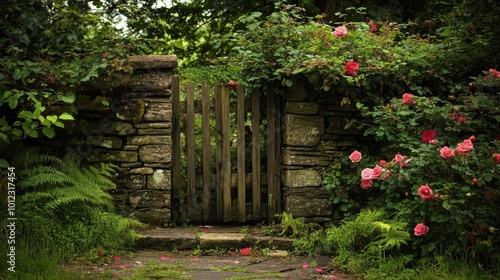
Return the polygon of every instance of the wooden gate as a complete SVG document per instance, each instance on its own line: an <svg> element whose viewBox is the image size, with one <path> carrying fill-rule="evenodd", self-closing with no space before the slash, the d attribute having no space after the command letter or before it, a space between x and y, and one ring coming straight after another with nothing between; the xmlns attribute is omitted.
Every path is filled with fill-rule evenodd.
<svg viewBox="0 0 500 280"><path fill-rule="evenodd" d="M262 95L256 90L246 95L243 87L239 86L234 90L223 84L216 85L212 93L205 81L195 90L194 84L188 84L185 93L185 101L181 101L181 93L178 75L174 76L172 86L172 204L173 219L178 222L228 222L233 221L244 222L251 221L272 220L281 210L280 148L281 144L281 96L274 94Z"/></svg>

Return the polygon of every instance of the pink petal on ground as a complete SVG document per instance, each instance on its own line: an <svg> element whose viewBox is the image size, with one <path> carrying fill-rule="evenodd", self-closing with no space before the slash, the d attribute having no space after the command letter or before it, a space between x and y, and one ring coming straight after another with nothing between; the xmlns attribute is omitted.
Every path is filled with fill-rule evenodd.
<svg viewBox="0 0 500 280"><path fill-rule="evenodd" d="M118 256L114 256L113 259L116 261L118 261L122 259Z"/></svg>
<svg viewBox="0 0 500 280"><path fill-rule="evenodd" d="M304 268L309 268L308 264L304 264L303 263L302 268L306 269Z"/></svg>
<svg viewBox="0 0 500 280"><path fill-rule="evenodd" d="M240 262L237 260L234 261L235 264L239 264Z"/></svg>
<svg viewBox="0 0 500 280"><path fill-rule="evenodd" d="M190 260L200 260L196 257L190 257Z"/></svg>
<svg viewBox="0 0 500 280"><path fill-rule="evenodd" d="M164 255L161 255L160 260L163 261L167 261L168 259L169 258Z"/></svg>
<svg viewBox="0 0 500 280"><path fill-rule="evenodd" d="M323 269L319 267L314 269L319 273L323 273Z"/></svg>

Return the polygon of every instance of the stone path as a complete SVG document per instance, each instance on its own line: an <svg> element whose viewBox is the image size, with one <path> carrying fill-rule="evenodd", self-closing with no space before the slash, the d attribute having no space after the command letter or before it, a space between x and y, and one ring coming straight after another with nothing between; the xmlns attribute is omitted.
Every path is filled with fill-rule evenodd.
<svg viewBox="0 0 500 280"><path fill-rule="evenodd" d="M274 238L241 233L241 228L229 227L202 227L200 228L175 228L150 230L142 232L143 237L138 244L143 248L124 256L117 256L109 263L97 266L72 266L67 268L83 271L86 279L185 279L201 280L286 279L350 279L361 279L332 268L330 264L330 258L324 256L312 258L292 255L283 249L291 248L292 238ZM251 248L247 256L242 248Z"/></svg>

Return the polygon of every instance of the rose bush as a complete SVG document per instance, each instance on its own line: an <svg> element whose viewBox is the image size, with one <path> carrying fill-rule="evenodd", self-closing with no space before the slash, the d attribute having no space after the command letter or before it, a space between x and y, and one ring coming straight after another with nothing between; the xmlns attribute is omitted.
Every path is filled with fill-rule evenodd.
<svg viewBox="0 0 500 280"><path fill-rule="evenodd" d="M499 113L493 109L500 105L497 96L486 97L481 96L483 103L473 102L470 97L455 99L455 104L436 97L423 97L406 95L402 98L392 99L388 104L372 107L357 104L362 113L373 125L366 129L366 136L373 137L382 144L381 152L374 154L360 150L364 157L354 165L345 155L341 164L333 165L335 179L326 177L324 183L334 194L334 202L347 215L365 207L382 207L415 226L412 248L424 256L438 248L458 249L465 245L472 248L485 257L499 253L497 245L500 241L500 222L498 218L500 211L496 205L500 200L500 141L494 137L499 134ZM457 121L457 111L468 121L464 122ZM487 109L491 109L489 115L483 113Z"/></svg>

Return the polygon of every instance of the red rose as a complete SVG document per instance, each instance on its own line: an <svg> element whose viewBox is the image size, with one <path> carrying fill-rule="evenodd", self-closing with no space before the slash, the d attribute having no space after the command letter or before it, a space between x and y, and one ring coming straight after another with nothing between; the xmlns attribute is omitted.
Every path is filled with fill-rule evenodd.
<svg viewBox="0 0 500 280"><path fill-rule="evenodd" d="M425 143L429 143L429 141L435 139L436 135L437 137L437 132L435 130L429 129L431 130L427 130L423 131L422 138L422 142Z"/></svg>
<svg viewBox="0 0 500 280"><path fill-rule="evenodd" d="M458 144L456 149L454 150L459 154L464 155L469 153L473 148L473 144L472 144L471 140L467 139L468 140L465 140L461 143Z"/></svg>
<svg viewBox="0 0 500 280"><path fill-rule="evenodd" d="M496 153L494 153L493 156L494 163L496 164L500 163L500 154Z"/></svg>
<svg viewBox="0 0 500 280"><path fill-rule="evenodd" d="M362 155L359 151L355 150L349 157L349 158L353 163L357 163L358 162L362 159Z"/></svg>
<svg viewBox="0 0 500 280"><path fill-rule="evenodd" d="M477 184L478 180L477 178L473 178L472 183L473 184Z"/></svg>
<svg viewBox="0 0 500 280"><path fill-rule="evenodd" d="M249 256L251 251L251 248L243 248L240 250L240 254L243 256Z"/></svg>
<svg viewBox="0 0 500 280"><path fill-rule="evenodd" d="M416 225L414 229L414 235L416 236L420 236L424 235L429 231L429 227L422 223L420 223Z"/></svg>
<svg viewBox="0 0 500 280"><path fill-rule="evenodd" d="M346 74L346 75L353 76L357 76L359 69L359 63L355 62L347 62L345 66Z"/></svg>
<svg viewBox="0 0 500 280"><path fill-rule="evenodd" d="M231 81L226 84L232 89L230 90L235 90L237 87L238 85L239 84L233 81Z"/></svg>
<svg viewBox="0 0 500 280"><path fill-rule="evenodd" d="M380 164L378 165L385 166L387 162L384 160L380 160L379 163Z"/></svg>
<svg viewBox="0 0 500 280"><path fill-rule="evenodd" d="M451 149L446 146L440 149L440 154L443 158L448 159L453 158L454 156L454 150Z"/></svg>
<svg viewBox="0 0 500 280"><path fill-rule="evenodd" d="M415 101L413 99L413 95L409 93L404 93L402 97L402 104L407 104L407 105L415 103Z"/></svg>
<svg viewBox="0 0 500 280"><path fill-rule="evenodd" d="M420 188L418 190L418 194L421 198L425 200L429 200L432 199L433 195L432 189L427 185L423 185L425 186L420 186Z"/></svg>

